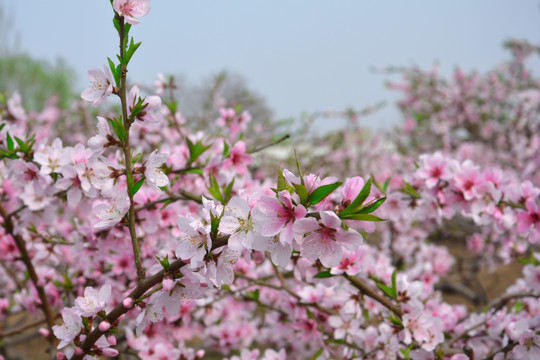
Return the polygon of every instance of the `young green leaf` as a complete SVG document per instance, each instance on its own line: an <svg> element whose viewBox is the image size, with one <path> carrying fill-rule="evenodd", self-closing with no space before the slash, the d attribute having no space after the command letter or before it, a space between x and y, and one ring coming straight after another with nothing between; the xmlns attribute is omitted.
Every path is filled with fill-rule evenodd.
<svg viewBox="0 0 540 360"><path fill-rule="evenodd" d="M322 355L324 348L321 348L321 349L317 351L314 355L311 360L315 360L319 358Z"/></svg>
<svg viewBox="0 0 540 360"><path fill-rule="evenodd" d="M399 191L411 196L413 198L417 199L421 198L420 194L417 191L413 186L408 183L404 181L403 184L402 188Z"/></svg>
<svg viewBox="0 0 540 360"><path fill-rule="evenodd" d="M141 179L136 183L128 189L130 195L133 196L137 193L143 184L145 179L144 180L144 177Z"/></svg>
<svg viewBox="0 0 540 360"><path fill-rule="evenodd" d="M350 220L367 221L378 222L385 221L387 220L378 217L374 215L369 214L355 213L357 214L352 214L343 216L341 213L339 217L344 220Z"/></svg>
<svg viewBox="0 0 540 360"><path fill-rule="evenodd" d="M251 291L246 292L246 297L253 300L258 301L259 299L260 292L259 289L255 289L257 290Z"/></svg>
<svg viewBox="0 0 540 360"><path fill-rule="evenodd" d="M218 185L217 180L213 174L214 173L210 173L210 184L207 188L210 194L217 200L221 203L223 204L224 203L224 199L221 193L219 183Z"/></svg>
<svg viewBox="0 0 540 360"><path fill-rule="evenodd" d="M331 184L323 185L314 190L309 196L309 200L308 202L313 205L317 204L326 198L326 197L340 186L341 186L342 182L337 182L333 184Z"/></svg>
<svg viewBox="0 0 540 360"><path fill-rule="evenodd" d="M233 179L227 186L224 190L224 202L225 204L228 203L231 197L233 185L234 185L235 180L233 177Z"/></svg>
<svg viewBox="0 0 540 360"><path fill-rule="evenodd" d="M316 278L326 278L334 276L329 272L331 271L327 270L326 271L320 272L313 277Z"/></svg>
<svg viewBox="0 0 540 360"><path fill-rule="evenodd" d="M397 280L396 282L397 275L397 269L395 269L392 274L392 289L394 294L396 294L396 298L398 293L397 288Z"/></svg>
<svg viewBox="0 0 540 360"><path fill-rule="evenodd" d="M388 296L394 299L397 298L397 295L392 288L389 287L383 283L379 282L378 284L377 282L378 287Z"/></svg>
<svg viewBox="0 0 540 360"><path fill-rule="evenodd" d="M298 195L299 195L301 203L303 204L307 204L308 199L309 195L304 185L298 184L293 184L295 190Z"/></svg>
<svg viewBox="0 0 540 360"><path fill-rule="evenodd" d="M375 211L376 210L385 202L386 198L387 197L383 197L378 199L377 199L361 207L361 208L358 212L358 213L363 214L368 214Z"/></svg>
<svg viewBox="0 0 540 360"><path fill-rule="evenodd" d="M340 213L340 217L351 214L356 213L361 207L363 203L367 198L369 195L371 191L371 187L372 181L371 176L366 183L364 185L362 189L353 202L345 209L341 212Z"/></svg>
<svg viewBox="0 0 540 360"><path fill-rule="evenodd" d="M12 138L9 133L8 131L7 135L7 139L8 151L11 152L14 150L14 143Z"/></svg>
<svg viewBox="0 0 540 360"><path fill-rule="evenodd" d="M301 185L304 186L305 186L304 177L300 166L298 157L295 148L294 153L295 155L295 159L299 175L301 181Z"/></svg>

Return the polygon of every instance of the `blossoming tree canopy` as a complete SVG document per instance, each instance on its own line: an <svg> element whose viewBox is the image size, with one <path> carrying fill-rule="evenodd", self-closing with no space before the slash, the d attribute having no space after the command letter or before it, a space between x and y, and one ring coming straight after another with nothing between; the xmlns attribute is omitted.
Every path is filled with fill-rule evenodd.
<svg viewBox="0 0 540 360"><path fill-rule="evenodd" d="M107 59L103 69L88 70L90 84L80 98L98 109L92 136L76 131L57 132L52 124L62 116L81 116L52 110L52 103L40 113L27 113L17 92L0 100L0 218L0 280L0 317L7 318L16 313L30 313L38 321L20 328L1 328L0 339L5 340L30 328L37 330L57 359L94 359L132 354L142 359L201 359L207 355L239 359L535 359L540 357L540 251L538 152L540 82L525 69L525 58L538 49L523 42L508 43L515 58L488 75L456 73L450 82L440 78L436 71L406 70L404 85L391 85L405 92L400 107L407 120L404 128L385 138L363 136L357 122L363 113L349 109L340 114L351 120L351 127L332 142L332 135L308 139L312 146L331 146L325 159L300 150L289 164L264 163L259 153L289 138L277 134L265 144L258 143L246 124L257 121L241 105L222 97L209 112L212 123L205 132L194 131L175 98L164 95L171 84L162 76L156 82L156 96L127 83L128 64L140 46L129 33L150 10L150 0L112 0L113 25L119 38L119 53ZM490 269L521 260L523 274L494 299L480 296L464 282L449 282L455 269L465 267L444 243L449 240L466 244L477 266ZM446 301L448 289L469 296L469 306ZM115 110L99 109L107 98L120 104Z"/></svg>

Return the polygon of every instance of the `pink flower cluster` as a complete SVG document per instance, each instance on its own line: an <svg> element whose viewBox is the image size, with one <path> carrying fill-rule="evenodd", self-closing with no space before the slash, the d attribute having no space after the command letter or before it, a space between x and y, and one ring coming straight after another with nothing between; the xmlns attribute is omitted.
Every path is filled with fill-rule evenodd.
<svg viewBox="0 0 540 360"><path fill-rule="evenodd" d="M0 215L2 226L0 230L0 319L22 311L41 314L46 328L39 334L58 341L57 359L93 359L133 352L143 359L200 359L215 351L230 359L437 359L532 359L540 356L540 208L540 178L537 173L539 82L523 69L527 48L518 43L513 48L518 56L512 62L485 76L457 71L452 81L442 81L436 71L409 70L405 84L393 85L406 93L399 105L408 121L405 129L392 137L393 143L377 137L367 137L359 127L361 111L343 112L354 124L345 131L319 139L310 138L307 153L299 152L294 173L290 164L265 164L256 152L265 147L251 140L246 124L252 119L247 111L215 103L216 127L203 132L191 128L173 99L165 100L155 95L143 96L137 86L126 89L113 66L89 71L91 85L80 97L97 108L112 94L122 94L123 115L97 116L97 132L87 140L76 131L58 137L53 125L67 115L50 102L41 113L26 112L16 92L0 108ZM470 306L450 304L445 298L448 287L472 297L473 290L450 284L456 268L464 272L467 265L444 244L462 242L478 267L494 268L521 259L525 264L521 274L497 299L473 298ZM134 24L151 9L147 0L112 1L118 24ZM324 159L313 149L324 147Z"/></svg>

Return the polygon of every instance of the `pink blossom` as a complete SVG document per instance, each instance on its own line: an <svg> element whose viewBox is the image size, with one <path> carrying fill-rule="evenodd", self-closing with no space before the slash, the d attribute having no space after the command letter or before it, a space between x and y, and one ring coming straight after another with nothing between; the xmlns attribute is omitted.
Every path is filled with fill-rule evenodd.
<svg viewBox="0 0 540 360"><path fill-rule="evenodd" d="M25 110L22 106L22 100L20 95L16 90L8 100L7 103L7 109L10 115L18 121L21 122L26 122L27 118L27 115Z"/></svg>
<svg viewBox="0 0 540 360"><path fill-rule="evenodd" d="M167 88L168 84L163 74L161 72L157 74L158 78L153 83L153 84L156 89L156 94L161 96L162 95L165 93L165 89Z"/></svg>
<svg viewBox="0 0 540 360"><path fill-rule="evenodd" d="M240 250L243 248L251 249L255 238L261 237L258 228L251 215L251 209L247 201L237 196L231 198L228 204L226 205L224 214L220 222L219 229L222 233L231 235L229 238L228 243L229 247L234 250Z"/></svg>
<svg viewBox="0 0 540 360"><path fill-rule="evenodd" d="M113 6L114 10L121 16L123 16L128 23L132 25L135 25L139 23L139 19L135 19L147 15L150 10L150 0L113 0Z"/></svg>
<svg viewBox="0 0 540 360"><path fill-rule="evenodd" d="M218 288L225 284L229 285L233 282L234 278L234 266L240 255L240 251L233 250L226 247L225 249L221 248L213 252L215 258L217 256L217 262L209 262L207 265L207 276L208 280L214 283Z"/></svg>
<svg viewBox="0 0 540 360"><path fill-rule="evenodd" d="M114 198L108 199L105 203L101 203L93 207L94 213L99 220L95 225L94 223L94 228L98 229L102 229L113 226L120 222L127 212L130 206L130 202L126 192L121 190Z"/></svg>
<svg viewBox="0 0 540 360"><path fill-rule="evenodd" d="M104 310L110 299L111 295L111 284L105 284L98 291L92 287L86 287L84 291L84 297L79 297L75 300L77 313L82 316L94 316L100 311Z"/></svg>
<svg viewBox="0 0 540 360"><path fill-rule="evenodd" d="M444 337L441 320L423 312L420 309L416 308L411 312L404 315L402 320L404 328L401 334L403 335L403 342L406 344L410 344L413 340L423 345L420 346L425 350L433 351L437 345L443 341Z"/></svg>
<svg viewBox="0 0 540 360"><path fill-rule="evenodd" d="M177 224L182 233L182 234L178 240L178 244L176 248L176 256L182 259L188 260L191 259L190 265L195 268L203 259L207 252L211 247L211 240L207 229L199 222L191 220L185 217L179 217L177 220Z"/></svg>
<svg viewBox="0 0 540 360"><path fill-rule="evenodd" d="M459 172L455 175L454 182L456 189L462 193L465 200L470 201L476 198L480 198L485 192L486 188L486 183L484 179L477 166L474 165L470 160L466 160L463 164Z"/></svg>
<svg viewBox="0 0 540 360"><path fill-rule="evenodd" d="M237 173L241 175L246 174L248 170L247 167L253 160L252 156L246 153L246 144L242 141L238 141L231 150L230 157L225 160L222 166L226 169L231 169L233 165Z"/></svg>
<svg viewBox="0 0 540 360"><path fill-rule="evenodd" d="M88 71L88 76L91 83L90 87L86 88L81 94L82 99L86 101L92 102L92 107L97 107L101 105L109 95L111 95L113 91L113 86L114 80L111 72L108 66L103 66L105 73L96 68L92 69Z"/></svg>
<svg viewBox="0 0 540 360"><path fill-rule="evenodd" d="M285 360L286 358L286 353L285 349L281 349L278 353L274 350L270 349L266 349L264 353L263 358L260 360Z"/></svg>
<svg viewBox="0 0 540 360"><path fill-rule="evenodd" d="M302 242L302 249L301 254L313 262L318 258L325 267L332 267L338 265L342 257L342 246L352 250L358 247L363 241L362 236L354 230L350 229L347 231L343 230L341 221L337 215L333 212L327 211L321 211L320 214L321 219L318 221L313 218L306 218L297 220L293 228L294 232L300 234L308 234Z"/></svg>
<svg viewBox="0 0 540 360"><path fill-rule="evenodd" d="M439 152L432 154L425 154L420 156L421 166L417 173L419 177L425 180L426 186L430 189L434 187L440 180L447 181L451 178L451 173L449 167L448 160Z"/></svg>
<svg viewBox="0 0 540 360"><path fill-rule="evenodd" d="M232 138L234 138L238 132L245 130L247 123L251 121L251 116L247 111L243 111L240 115L236 114L236 110L233 108L223 108L223 107L219 109L220 115L216 122L218 126L228 127Z"/></svg>
<svg viewBox="0 0 540 360"><path fill-rule="evenodd" d="M517 226L517 231L521 234L526 234L530 230L530 242L536 243L540 238L540 210L537 205L535 200L531 199L526 202L526 211L522 211L518 212L516 216Z"/></svg>
<svg viewBox="0 0 540 360"><path fill-rule="evenodd" d="M540 266L535 266L531 264L529 264L524 267L523 272L523 273L525 280L530 287L530 288L534 290L535 292L540 293Z"/></svg>
<svg viewBox="0 0 540 360"><path fill-rule="evenodd" d="M143 99L142 106L145 108L139 112L135 118L136 121L143 125L148 124L152 124L154 125L160 122L162 118L158 111L160 109L162 102L160 96L149 96ZM131 116L133 109L140 99L139 90L138 86L133 86L130 90L128 96L128 115Z"/></svg>
<svg viewBox="0 0 540 360"><path fill-rule="evenodd" d="M255 213L256 221L261 223L261 235L267 237L274 236L279 234L281 244L292 244L294 235L293 230L293 225L295 221L304 217L308 213L304 206L300 205L295 206L292 201L291 194L285 190L278 193L278 198L269 196L262 196L258 204L259 212Z"/></svg>
<svg viewBox="0 0 540 360"><path fill-rule="evenodd" d="M62 311L62 318L64 323L61 325L55 325L52 329L54 334L57 338L61 340L57 348L60 349L65 347L71 343L74 339L80 332L83 327L81 317L75 309L76 308L64 308Z"/></svg>
<svg viewBox="0 0 540 360"><path fill-rule="evenodd" d="M107 147L116 144L117 142L109 126L108 122L105 118L98 116L97 118L98 122L97 126L98 134L92 137L88 141L88 147L94 151L99 152L103 151Z"/></svg>
<svg viewBox="0 0 540 360"><path fill-rule="evenodd" d="M161 186L162 187L169 185L169 180L168 176L164 174L163 170L161 169L162 165L166 162L168 158L168 154L157 154L157 148L150 155L144 165L144 173L146 180L150 186L159 191Z"/></svg>

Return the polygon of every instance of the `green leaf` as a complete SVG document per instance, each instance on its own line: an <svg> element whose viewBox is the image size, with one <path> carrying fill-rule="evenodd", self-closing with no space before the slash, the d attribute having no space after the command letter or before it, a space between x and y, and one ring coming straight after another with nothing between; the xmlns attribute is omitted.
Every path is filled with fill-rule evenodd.
<svg viewBox="0 0 540 360"><path fill-rule="evenodd" d="M402 327L403 325L400 319L397 317L393 315L392 315L387 318L387 319L395 325L400 326Z"/></svg>
<svg viewBox="0 0 540 360"><path fill-rule="evenodd" d="M15 140L19 146L19 148L24 149L26 146L25 142L21 139L15 136Z"/></svg>
<svg viewBox="0 0 540 360"><path fill-rule="evenodd" d="M222 154L223 158L227 158L230 157L231 153L230 152L230 144L229 146L228 142L224 141L224 146Z"/></svg>
<svg viewBox="0 0 540 360"><path fill-rule="evenodd" d="M392 274L392 289L394 294L396 294L396 298L398 293L397 290L397 283L396 279L397 275L397 269L395 269Z"/></svg>
<svg viewBox="0 0 540 360"><path fill-rule="evenodd" d="M211 224L211 232L212 240L217 234L219 229L220 221L220 217L216 217L212 212L210 212Z"/></svg>
<svg viewBox="0 0 540 360"><path fill-rule="evenodd" d="M293 184L293 186L297 194L299 195L301 203L303 204L307 204L308 199L309 195L307 191L307 190L303 184Z"/></svg>
<svg viewBox="0 0 540 360"><path fill-rule="evenodd" d="M251 291L246 292L246 297L253 300L258 301L259 299L260 293L259 289L255 289L257 290Z"/></svg>
<svg viewBox="0 0 540 360"><path fill-rule="evenodd" d="M346 215L356 213L358 209L360 209L363 203L367 198L369 195L371 191L371 187L372 181L371 177L370 177L363 187L362 189L353 202L345 209L341 212L340 213L340 217L343 218L342 215Z"/></svg>
<svg viewBox="0 0 540 360"><path fill-rule="evenodd" d="M368 214L375 211L376 210L385 202L386 198L387 197L383 197L378 199L377 199L361 207L361 208L358 212L358 213L363 214Z"/></svg>
<svg viewBox="0 0 540 360"><path fill-rule="evenodd" d="M132 162L131 160L132 165L136 163L140 160L141 160L141 159L143 155L144 154L140 153L138 154L132 158Z"/></svg>
<svg viewBox="0 0 540 360"><path fill-rule="evenodd" d="M386 193L391 179L391 177L388 177L384 183L383 186L383 192Z"/></svg>
<svg viewBox="0 0 540 360"><path fill-rule="evenodd" d="M135 195L139 190L143 184L145 179L143 176L137 183L136 183L128 189L129 193L130 193L131 197Z"/></svg>
<svg viewBox="0 0 540 360"><path fill-rule="evenodd" d="M408 183L404 181L403 184L402 188L399 191L409 195L414 198L417 199L421 198L420 194L417 191L413 186Z"/></svg>
<svg viewBox="0 0 540 360"><path fill-rule="evenodd" d="M516 301L514 306L516 314L517 313L518 313L523 310L525 306L523 302L517 301Z"/></svg>
<svg viewBox="0 0 540 360"><path fill-rule="evenodd" d="M329 272L331 271L327 270L326 271L320 272L313 277L316 278L326 278L334 276Z"/></svg>
<svg viewBox="0 0 540 360"><path fill-rule="evenodd" d="M117 80L118 78L117 87L120 87L122 71L122 65L120 64L119 63L116 67L115 72L114 70L113 74L116 82L116 78Z"/></svg>
<svg viewBox="0 0 540 360"><path fill-rule="evenodd" d="M224 199L221 193L219 185L213 173L210 173L210 184L207 188L210 194L217 200L221 203L223 204L224 203Z"/></svg>
<svg viewBox="0 0 540 360"><path fill-rule="evenodd" d="M134 44L133 37L132 37L130 42L129 47L125 56L124 63L125 64L127 65L131 59L133 55L138 48L141 44L141 42L135 43Z"/></svg>
<svg viewBox="0 0 540 360"><path fill-rule="evenodd" d="M337 182L333 184L323 185L314 190L309 196L309 204L310 204L314 205L319 203L340 186L342 185L342 182Z"/></svg>
<svg viewBox="0 0 540 360"><path fill-rule="evenodd" d="M107 120L109 121L119 140L123 143L126 141L128 135L126 130L121 122L114 119L108 118Z"/></svg>
<svg viewBox="0 0 540 360"><path fill-rule="evenodd" d="M166 256L161 258L158 256L156 256L156 258L160 263L165 270L169 269L170 265L169 261L168 254Z"/></svg>
<svg viewBox="0 0 540 360"><path fill-rule="evenodd" d="M113 75L115 82L116 87L120 87L120 78L116 73L116 66L112 60L108 57L107 58L108 62L111 73Z"/></svg>
<svg viewBox="0 0 540 360"><path fill-rule="evenodd" d="M190 158L189 162L192 163L196 161L203 153L211 147L211 145L205 146L200 141L196 143L190 142L192 141L187 138L186 139L187 144L190 152Z"/></svg>
<svg viewBox="0 0 540 360"><path fill-rule="evenodd" d="M387 221L374 215L368 214L356 213L358 214L353 214L342 216L344 215L340 214L340 218L344 220L370 221L375 222Z"/></svg>
<svg viewBox="0 0 540 360"><path fill-rule="evenodd" d="M119 24L117 16L114 16L113 19L113 24L118 33L119 33L120 29L119 31Z"/></svg>
<svg viewBox="0 0 540 360"><path fill-rule="evenodd" d="M404 356L406 360L410 359L409 355L414 345L412 344L408 346L407 349L400 349L400 351Z"/></svg>
<svg viewBox="0 0 540 360"><path fill-rule="evenodd" d="M295 159L299 175L301 181L301 185L304 186L305 186L304 178L299 162L297 154L295 148L294 152L295 156Z"/></svg>
<svg viewBox="0 0 540 360"><path fill-rule="evenodd" d="M126 22L124 25L124 37L127 38L128 38L129 32L131 28L132 25Z"/></svg>
<svg viewBox="0 0 540 360"><path fill-rule="evenodd" d="M234 185L235 180L233 177L233 179L227 186L224 190L224 202L225 204L228 203L231 197L233 185Z"/></svg>
<svg viewBox="0 0 540 360"><path fill-rule="evenodd" d="M277 189L272 189L277 193L284 190L288 190L290 194L294 193L294 188L290 185L286 179L283 174L283 171L280 166L278 172Z"/></svg>
<svg viewBox="0 0 540 360"><path fill-rule="evenodd" d="M191 169L183 171L181 172L186 173L191 173L201 175L203 175L203 173L202 169L197 168L195 169Z"/></svg>
<svg viewBox="0 0 540 360"><path fill-rule="evenodd" d="M376 284L378 285L378 286L385 294L394 299L398 296L397 295L392 288L388 287L388 286L381 282L380 282Z"/></svg>
<svg viewBox="0 0 540 360"><path fill-rule="evenodd" d="M9 133L8 131L7 136L7 141L8 151L11 152L14 150L14 143L12 138Z"/></svg>
<svg viewBox="0 0 540 360"><path fill-rule="evenodd" d="M535 266L536 266L540 265L540 263L536 258L532 252L529 257L530 258L519 258L518 261L525 264L531 264Z"/></svg>
<svg viewBox="0 0 540 360"><path fill-rule="evenodd" d="M324 348L321 348L321 349L317 351L314 355L311 360L315 360L319 358L322 355Z"/></svg>

